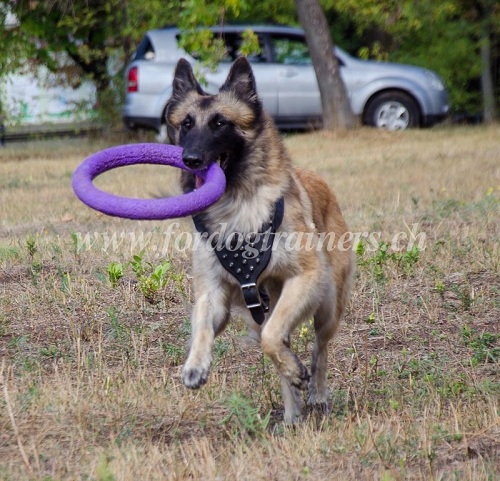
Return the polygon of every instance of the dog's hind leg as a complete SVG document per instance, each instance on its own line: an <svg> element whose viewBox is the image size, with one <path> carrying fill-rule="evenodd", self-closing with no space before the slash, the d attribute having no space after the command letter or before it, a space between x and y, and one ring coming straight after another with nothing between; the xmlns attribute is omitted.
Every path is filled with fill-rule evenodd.
<svg viewBox="0 0 500 481"><path fill-rule="evenodd" d="M314 316L315 340L312 354L311 369L311 380L309 386L307 405L326 412L328 408L328 392L326 384L327 376L327 369L328 347L329 342L334 336L338 328L347 305L354 273L354 261L351 254L345 262L344 267L340 268L337 262L337 282L335 282L336 277L334 277L329 289L326 293L320 306Z"/></svg>
<svg viewBox="0 0 500 481"><path fill-rule="evenodd" d="M328 392L326 384L327 374L328 344L333 337L337 329L340 322L340 314L336 306L336 295L335 288L332 284L331 292L324 299L323 303L314 316L315 340L312 353L311 370L311 379L309 384L307 404L325 413L328 408Z"/></svg>
<svg viewBox="0 0 500 481"><path fill-rule="evenodd" d="M215 336L223 330L229 319L229 291L220 286L216 289L206 291L197 298L193 310L191 321L192 333L189 354L182 370L182 381L187 388L197 389L206 383L212 359L212 352Z"/></svg>
<svg viewBox="0 0 500 481"><path fill-rule="evenodd" d="M261 340L263 351L270 356L282 379L283 396L285 404L285 422L293 422L300 414L301 403L300 398L300 389L307 389L309 381L309 374L307 369L295 354L290 349L289 338L292 331L302 322L310 317L317 310L321 297L321 289L318 285L317 276L317 270L312 269L299 276L289 279L284 282L281 295L271 315L263 327L261 335Z"/></svg>

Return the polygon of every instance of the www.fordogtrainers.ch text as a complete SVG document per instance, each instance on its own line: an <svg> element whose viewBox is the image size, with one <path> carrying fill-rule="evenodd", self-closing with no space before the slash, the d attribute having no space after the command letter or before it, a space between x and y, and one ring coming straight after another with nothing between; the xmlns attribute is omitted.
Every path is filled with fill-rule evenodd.
<svg viewBox="0 0 500 481"><path fill-rule="evenodd" d="M355 232L349 231L336 238L334 233L300 232L277 232L274 236L268 233L252 233L244 236L234 233L226 234L226 226L221 225L219 230L210 235L206 233L188 232L182 229L179 223L175 222L168 225L166 229L162 232L156 230L148 231L130 231L76 232L73 236L77 253L90 250L97 250L108 253L120 251L127 251L133 254L139 252L152 252L158 257L170 255L175 252L185 253L200 247L214 249L225 247L229 250L244 250L246 257L251 258L258 254L252 246L258 236L264 236L264 245L272 245L274 250L280 245L289 251L322 249L331 250L338 249L344 251L351 249L356 249L359 243L363 243L365 252L375 252L379 248L379 244L383 241L387 243L392 251L397 252L407 251L416 247L420 250L425 250L427 237L425 232L419 230L419 224L415 223L410 226L405 224L405 230L393 233L384 233L380 231L368 232Z"/></svg>

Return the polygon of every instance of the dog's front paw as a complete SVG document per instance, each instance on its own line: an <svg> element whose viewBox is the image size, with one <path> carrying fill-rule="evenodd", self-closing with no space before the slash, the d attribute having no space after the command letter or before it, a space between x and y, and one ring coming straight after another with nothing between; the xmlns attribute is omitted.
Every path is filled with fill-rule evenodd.
<svg viewBox="0 0 500 481"><path fill-rule="evenodd" d="M208 369L200 367L189 367L185 366L182 371L182 378L183 384L187 387L191 389L198 389L206 383L208 375Z"/></svg>

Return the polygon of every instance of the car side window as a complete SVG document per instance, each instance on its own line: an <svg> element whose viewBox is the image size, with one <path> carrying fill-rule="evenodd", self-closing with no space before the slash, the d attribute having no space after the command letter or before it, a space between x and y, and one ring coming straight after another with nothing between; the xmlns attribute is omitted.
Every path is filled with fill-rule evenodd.
<svg viewBox="0 0 500 481"><path fill-rule="evenodd" d="M226 48L226 54L222 61L223 62L233 62L234 60L242 55L240 49L243 41L242 37L240 33L224 33L223 38ZM267 57L265 53L264 43L262 37L259 37L259 41L260 51L247 56L250 63L254 63L267 62Z"/></svg>
<svg viewBox="0 0 500 481"><path fill-rule="evenodd" d="M240 32L233 32L217 31L217 30L213 32L216 39L222 39L224 43L225 49L223 58L219 61L222 63L231 63L242 55L240 49L243 42L242 36ZM265 39L259 36L259 41L260 51L247 56L248 60L252 63L268 62L268 57L266 54L265 43ZM200 59L200 55L194 51L190 51L189 54L198 61ZM179 41L180 35L177 36L177 41Z"/></svg>
<svg viewBox="0 0 500 481"><path fill-rule="evenodd" d="M274 58L276 63L287 65L311 65L312 62L307 45L304 40L296 37L280 36L272 36L272 42L274 50Z"/></svg>

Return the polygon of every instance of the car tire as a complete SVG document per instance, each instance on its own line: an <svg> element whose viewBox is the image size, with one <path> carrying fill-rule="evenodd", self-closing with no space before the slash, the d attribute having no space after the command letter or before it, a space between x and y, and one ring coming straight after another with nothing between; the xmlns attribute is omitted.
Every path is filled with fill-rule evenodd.
<svg viewBox="0 0 500 481"><path fill-rule="evenodd" d="M419 108L415 100L410 96L402 92L396 91L388 91L379 94L372 98L367 105L364 116L364 122L369 125L379 128L384 128L388 130L402 130L420 126L420 113Z"/></svg>

